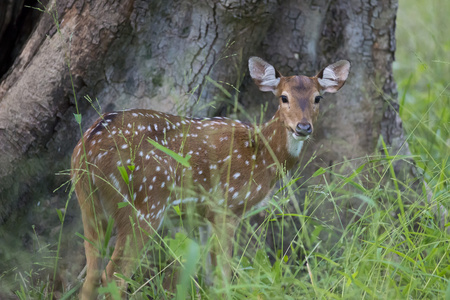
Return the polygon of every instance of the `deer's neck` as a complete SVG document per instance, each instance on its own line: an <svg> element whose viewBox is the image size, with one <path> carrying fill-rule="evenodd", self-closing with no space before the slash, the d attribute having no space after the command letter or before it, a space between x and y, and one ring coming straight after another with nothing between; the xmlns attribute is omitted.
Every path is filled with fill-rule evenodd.
<svg viewBox="0 0 450 300"><path fill-rule="evenodd" d="M300 153L305 142L302 140L295 139L293 135L281 120L279 116L279 112L277 111L274 117L269 121L261 126L260 129L266 141L267 142L261 141L261 146L269 152L269 155L275 155L277 160L289 170L298 162ZM267 148L271 148L271 151Z"/></svg>

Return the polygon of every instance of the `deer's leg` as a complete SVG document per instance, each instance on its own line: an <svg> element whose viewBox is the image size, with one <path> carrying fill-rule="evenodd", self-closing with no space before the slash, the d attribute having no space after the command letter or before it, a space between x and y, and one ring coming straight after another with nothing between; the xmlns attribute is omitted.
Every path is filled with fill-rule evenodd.
<svg viewBox="0 0 450 300"><path fill-rule="evenodd" d="M219 276L220 281L227 281L231 279L232 273L230 263L231 263L234 241L234 237L235 233L239 220L236 216L225 216L221 215L215 217L213 222L211 222L213 230L217 237L217 242L211 254L212 265L216 267L216 272L220 271ZM220 267L219 271L217 267Z"/></svg>
<svg viewBox="0 0 450 300"><path fill-rule="evenodd" d="M137 218L130 218L130 213L126 218L127 221L116 224L118 233L114 251L108 264L105 271L102 276L102 281L105 286L108 281L115 279L119 288L122 292L122 299L127 288L127 284L125 280L119 279L114 276L114 272L118 272L126 278L130 278L136 270L139 260L144 253L143 252L144 245L148 242L153 233L153 229L149 228L149 223L145 220ZM160 218L151 223L150 226L154 224L159 224Z"/></svg>
<svg viewBox="0 0 450 300"><path fill-rule="evenodd" d="M83 224L85 241L84 241L86 260L86 275L80 296L80 299L86 300L97 299L97 289L100 285L101 271L101 264L102 258L99 251L101 247L106 227L106 223L102 216L103 214L96 211L96 205L97 197L95 193L91 194L90 196L82 195L83 191L77 192L77 196L79 200L82 213Z"/></svg>

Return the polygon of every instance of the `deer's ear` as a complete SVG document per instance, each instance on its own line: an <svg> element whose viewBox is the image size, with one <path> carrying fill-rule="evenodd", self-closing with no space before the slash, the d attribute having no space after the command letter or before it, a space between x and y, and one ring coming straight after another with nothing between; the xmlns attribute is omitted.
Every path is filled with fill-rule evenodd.
<svg viewBox="0 0 450 300"><path fill-rule="evenodd" d="M316 76L317 79L322 92L334 93L338 91L345 83L347 79L349 73L350 67L350 63L346 60L341 60L328 66L318 73Z"/></svg>
<svg viewBox="0 0 450 300"><path fill-rule="evenodd" d="M274 67L262 59L258 57L251 57L249 60L249 66L250 74L252 78L261 91L270 91L276 94L276 90L280 81L281 74L277 71L276 71Z"/></svg>

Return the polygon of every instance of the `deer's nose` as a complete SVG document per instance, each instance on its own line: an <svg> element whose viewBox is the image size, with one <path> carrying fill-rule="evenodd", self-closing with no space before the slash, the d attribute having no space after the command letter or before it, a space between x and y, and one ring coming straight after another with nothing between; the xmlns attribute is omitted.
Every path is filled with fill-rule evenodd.
<svg viewBox="0 0 450 300"><path fill-rule="evenodd" d="M297 135L307 136L311 134L312 132L312 127L310 123L306 122L302 122L298 123L295 130Z"/></svg>

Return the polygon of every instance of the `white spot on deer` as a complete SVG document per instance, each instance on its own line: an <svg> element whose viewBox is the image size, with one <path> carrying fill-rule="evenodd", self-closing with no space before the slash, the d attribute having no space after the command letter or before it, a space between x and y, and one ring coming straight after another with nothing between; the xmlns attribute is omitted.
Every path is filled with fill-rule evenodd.
<svg viewBox="0 0 450 300"><path fill-rule="evenodd" d="M120 147L123 149L129 148L128 147L128 145L126 144L124 144Z"/></svg>
<svg viewBox="0 0 450 300"><path fill-rule="evenodd" d="M138 117L138 114L136 113L132 113L133 118L134 117Z"/></svg>
<svg viewBox="0 0 450 300"><path fill-rule="evenodd" d="M249 161L247 160L246 159L245 163L248 167L249 164Z"/></svg>
<svg viewBox="0 0 450 300"><path fill-rule="evenodd" d="M156 176L154 176L152 180L152 182L156 182Z"/></svg>
<svg viewBox="0 0 450 300"><path fill-rule="evenodd" d="M161 188L164 188L165 184L164 180L161 185Z"/></svg>
<svg viewBox="0 0 450 300"><path fill-rule="evenodd" d="M153 189L153 185L149 185L149 190L152 190Z"/></svg>
<svg viewBox="0 0 450 300"><path fill-rule="evenodd" d="M241 174L238 172L234 174L233 177L235 179L239 178Z"/></svg>
<svg viewBox="0 0 450 300"><path fill-rule="evenodd" d="M140 185L139 190L140 193L143 189L143 185Z"/></svg>
<svg viewBox="0 0 450 300"><path fill-rule="evenodd" d="M233 194L232 199L236 199L238 197L239 193L238 191L237 191Z"/></svg>
<svg viewBox="0 0 450 300"><path fill-rule="evenodd" d="M230 187L229 190L230 193L234 191L234 187Z"/></svg>
<svg viewBox="0 0 450 300"><path fill-rule="evenodd" d="M237 157L239 159L243 156L240 154L238 154Z"/></svg>
<svg viewBox="0 0 450 300"><path fill-rule="evenodd" d="M147 201L148 203L148 196L146 196L143 201L146 203Z"/></svg>
<svg viewBox="0 0 450 300"><path fill-rule="evenodd" d="M248 199L251 193L249 190L246 194L245 199Z"/></svg>
<svg viewBox="0 0 450 300"><path fill-rule="evenodd" d="M157 166L155 170L158 172L161 170L160 166Z"/></svg>

